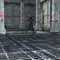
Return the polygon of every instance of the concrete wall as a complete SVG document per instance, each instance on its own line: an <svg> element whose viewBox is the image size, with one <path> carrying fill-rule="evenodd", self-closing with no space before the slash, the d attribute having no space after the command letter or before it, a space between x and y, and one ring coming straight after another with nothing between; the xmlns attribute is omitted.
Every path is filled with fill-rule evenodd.
<svg viewBox="0 0 60 60"><path fill-rule="evenodd" d="M52 16L54 16L54 20L53 18L52 20L51 32L60 32L60 0L52 0Z"/></svg>
<svg viewBox="0 0 60 60"><path fill-rule="evenodd" d="M36 3L35 0L3 0L6 2L18 2L18 3L22 1L22 2L27 3Z"/></svg>
<svg viewBox="0 0 60 60"><path fill-rule="evenodd" d="M5 18L4 16L5 22L5 27L11 29L15 28L16 29L20 28L19 27L20 21L20 5L18 4L9 3L11 4L7 3L5 3L4 6L4 12Z"/></svg>
<svg viewBox="0 0 60 60"><path fill-rule="evenodd" d="M0 0L0 34L5 34L6 32L4 26L4 0Z"/></svg>
<svg viewBox="0 0 60 60"><path fill-rule="evenodd" d="M43 24L44 22L44 30L49 30L50 28L50 1L47 1L43 3L43 9L42 7L43 13L44 19L42 20L44 20Z"/></svg>
<svg viewBox="0 0 60 60"><path fill-rule="evenodd" d="M34 0L22 0L24 1L18 0L9 1L11 0L5 0L4 10L5 16L5 27L9 29L15 29L13 28L18 29L18 28L21 29L26 29L26 20L27 20L29 15L32 15L35 19L36 13L36 1Z"/></svg>
<svg viewBox="0 0 60 60"><path fill-rule="evenodd" d="M50 11L49 15L50 14L50 18L49 18L45 16L44 18L45 19L45 24L44 25L47 26L47 27L50 26L50 32L60 32L60 0L50 0L50 5L48 4L46 5L46 3L44 4L44 8L45 8L44 11L45 11L45 13L47 13L47 10ZM40 0L40 4L41 2L45 2L46 0L44 1L44 0ZM44 19L42 19L43 17L42 16L44 16L42 14L40 15L42 18L41 18L42 20ZM41 10L39 14L42 13L43 10L40 9ZM48 21L50 21L50 23L48 22L48 24L47 24L47 18L48 18ZM48 6L48 8L46 9L46 6ZM51 7L49 8L49 7ZM48 0L47 1L48 1ZM41 6L41 5L40 6ZM46 10L45 9L46 9ZM48 16L48 15L47 15ZM46 18L46 19L45 19ZM41 22L41 21L40 21ZM40 26L41 26L41 25Z"/></svg>
<svg viewBox="0 0 60 60"><path fill-rule="evenodd" d="M3 0L6 2L16 2L20 3L22 1L20 0Z"/></svg>
<svg viewBox="0 0 60 60"><path fill-rule="evenodd" d="M37 16L37 21L38 21L40 22L36 25L40 26L37 28L40 30L50 30L50 1L48 0L39 0L41 1L38 0L37 3L37 12L38 10L37 14L38 18Z"/></svg>

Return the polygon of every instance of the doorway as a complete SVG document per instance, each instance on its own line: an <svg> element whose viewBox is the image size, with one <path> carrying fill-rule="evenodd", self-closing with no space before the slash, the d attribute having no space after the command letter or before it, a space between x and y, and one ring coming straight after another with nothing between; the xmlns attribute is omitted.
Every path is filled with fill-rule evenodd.
<svg viewBox="0 0 60 60"><path fill-rule="evenodd" d="M50 14L51 16L50 11L50 1L48 0L49 1L45 1L41 3L41 19L42 23L41 26L42 30L46 31L50 31Z"/></svg>

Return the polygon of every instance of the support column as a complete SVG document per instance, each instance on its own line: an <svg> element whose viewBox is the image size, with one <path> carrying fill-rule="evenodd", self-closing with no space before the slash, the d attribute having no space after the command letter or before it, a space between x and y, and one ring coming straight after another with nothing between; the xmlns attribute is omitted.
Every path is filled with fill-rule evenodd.
<svg viewBox="0 0 60 60"><path fill-rule="evenodd" d="M24 17L24 10L23 12L24 8L24 4L25 3L21 2L20 9L21 14L19 15L21 16L20 21L20 29L24 28L23 27L23 23Z"/></svg>
<svg viewBox="0 0 60 60"><path fill-rule="evenodd" d="M41 30L41 25L40 22L41 24L41 20L40 13L41 13L40 10L40 0L36 0L36 28L37 32Z"/></svg>
<svg viewBox="0 0 60 60"><path fill-rule="evenodd" d="M6 31L4 27L4 0L0 0L0 34L6 34Z"/></svg>
<svg viewBox="0 0 60 60"><path fill-rule="evenodd" d="M51 0L51 5L52 7L50 8L53 8L49 10L52 10L51 17L51 27L50 32L59 32L59 0ZM54 14L54 19L53 17Z"/></svg>
<svg viewBox="0 0 60 60"><path fill-rule="evenodd" d="M36 29L37 31L37 26L38 14L38 0L36 0Z"/></svg>

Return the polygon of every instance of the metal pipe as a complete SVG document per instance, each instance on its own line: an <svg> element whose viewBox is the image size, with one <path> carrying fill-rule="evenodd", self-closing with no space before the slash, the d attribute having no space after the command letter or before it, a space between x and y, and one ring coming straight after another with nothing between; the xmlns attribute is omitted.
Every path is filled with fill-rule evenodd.
<svg viewBox="0 0 60 60"><path fill-rule="evenodd" d="M37 26L38 14L38 0L36 0L36 29L37 31Z"/></svg>
<svg viewBox="0 0 60 60"><path fill-rule="evenodd" d="M22 18L23 8L23 3L22 1L20 7L21 15L20 13L21 18L20 23L20 29L22 25L23 16Z"/></svg>

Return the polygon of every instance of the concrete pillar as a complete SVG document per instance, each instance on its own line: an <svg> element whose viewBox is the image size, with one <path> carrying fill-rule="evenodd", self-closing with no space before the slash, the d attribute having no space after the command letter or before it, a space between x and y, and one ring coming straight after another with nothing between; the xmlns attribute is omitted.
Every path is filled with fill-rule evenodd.
<svg viewBox="0 0 60 60"><path fill-rule="evenodd" d="M20 6L20 10L21 14L20 12L21 19L20 17L20 24L19 28L22 29L23 28L23 24L24 16L24 10L23 12L24 8L24 2L21 2Z"/></svg>
<svg viewBox="0 0 60 60"><path fill-rule="evenodd" d="M59 0L51 0L51 5L52 7L51 6L52 10L51 23L51 27L50 32L59 32L59 19L60 21L59 16L59 5L60 7L59 3L60 5ZM54 18L52 18L53 16L54 14ZM51 10L51 9L50 8L50 10Z"/></svg>
<svg viewBox="0 0 60 60"><path fill-rule="evenodd" d="M0 0L0 34L6 34L6 31L4 27L4 0Z"/></svg>
<svg viewBox="0 0 60 60"><path fill-rule="evenodd" d="M41 29L41 23L40 25L41 21L40 13L41 15L40 10L40 0L36 0L36 29L38 33Z"/></svg>
<svg viewBox="0 0 60 60"><path fill-rule="evenodd" d="M37 24L38 16L38 0L36 0L36 29L37 31L37 27L38 23Z"/></svg>

